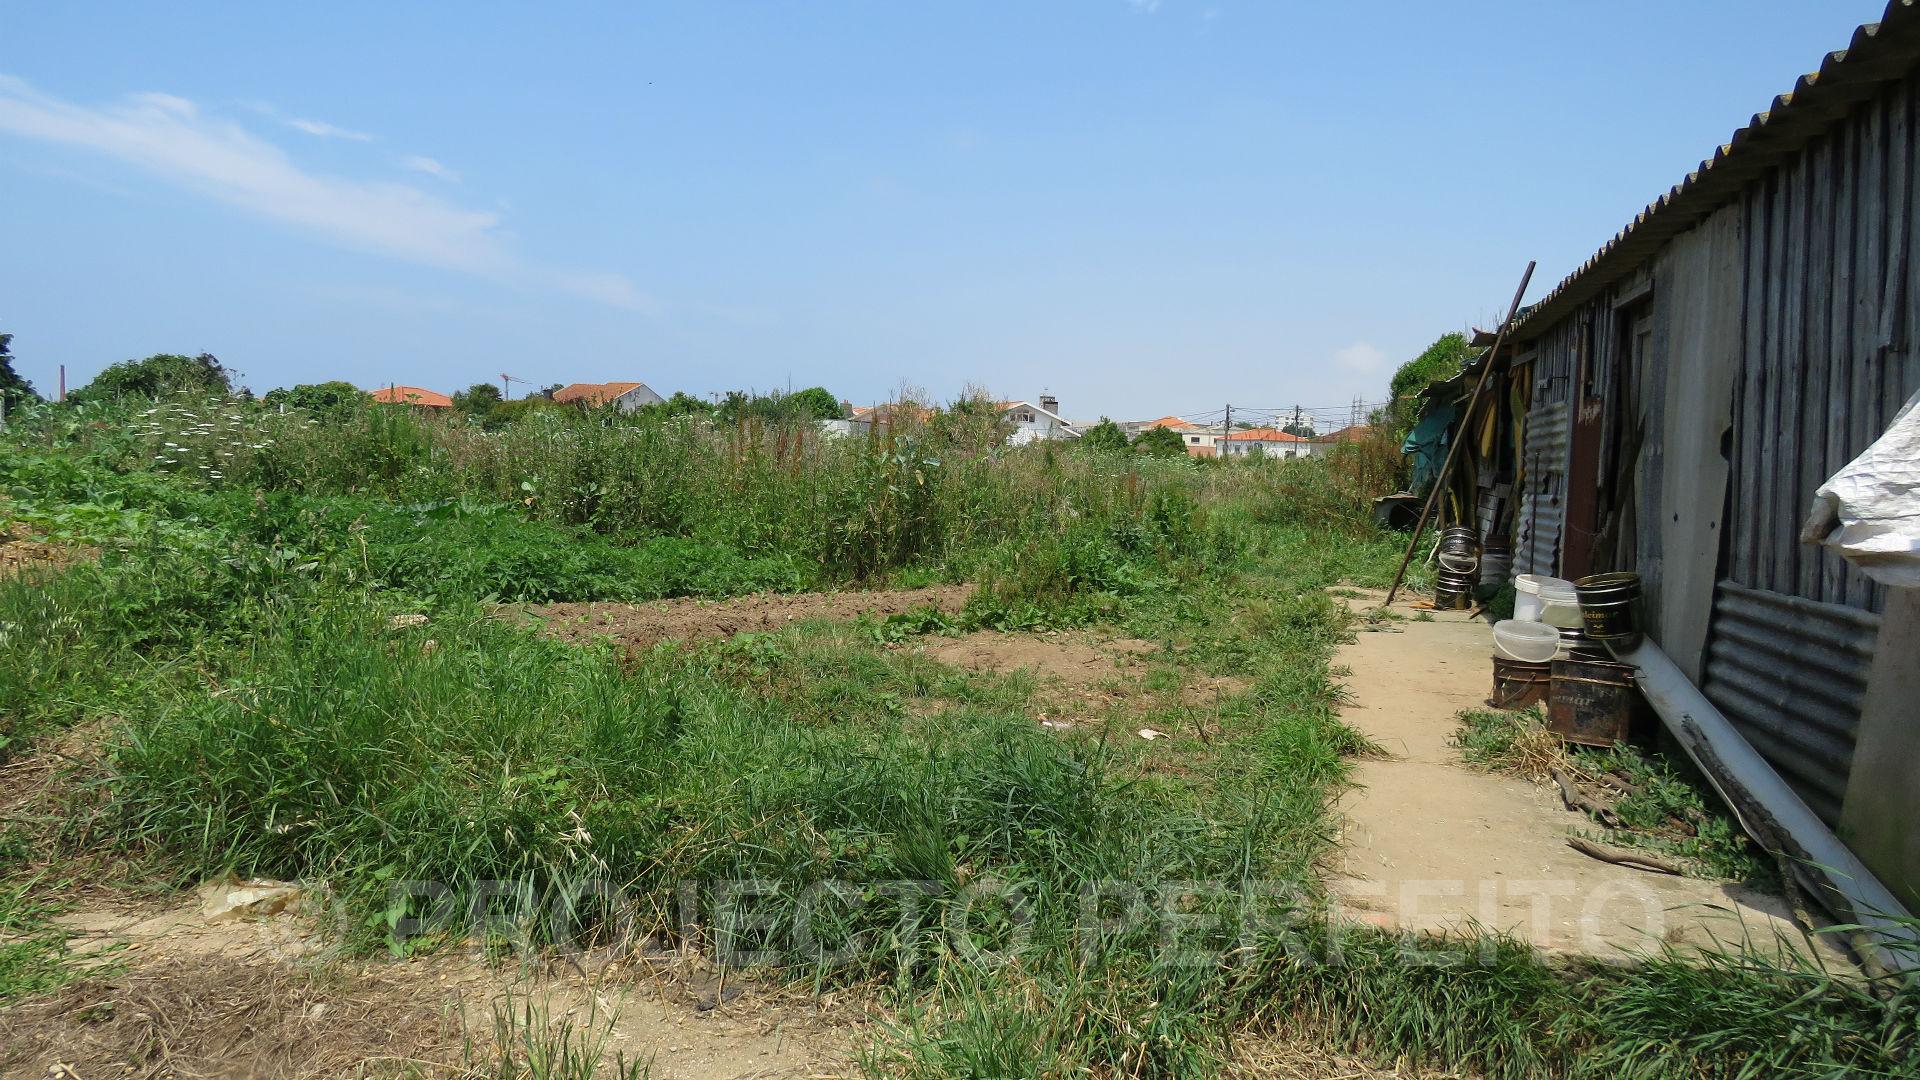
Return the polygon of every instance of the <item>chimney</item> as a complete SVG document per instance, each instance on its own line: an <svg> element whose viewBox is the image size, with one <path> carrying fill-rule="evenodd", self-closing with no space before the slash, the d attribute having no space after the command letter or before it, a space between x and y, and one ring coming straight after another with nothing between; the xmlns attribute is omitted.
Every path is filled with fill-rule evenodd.
<svg viewBox="0 0 1920 1080"><path fill-rule="evenodd" d="M1055 415L1059 415L1059 403L1056 397L1043 390L1039 398L1039 404L1040 408Z"/></svg>

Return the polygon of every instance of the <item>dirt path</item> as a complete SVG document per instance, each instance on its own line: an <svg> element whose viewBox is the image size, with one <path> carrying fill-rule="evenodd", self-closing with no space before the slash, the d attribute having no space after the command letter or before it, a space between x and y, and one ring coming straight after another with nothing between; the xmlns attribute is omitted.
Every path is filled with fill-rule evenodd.
<svg viewBox="0 0 1920 1080"><path fill-rule="evenodd" d="M502 609L504 616L529 618L542 623L545 634L579 642L608 637L628 649L644 648L662 640L688 640L731 636L742 632L768 632L800 620L850 620L865 616L886 616L928 607L952 614L961 610L972 592L972 585L955 585L914 589L781 594L765 593L720 600L689 598L643 603L584 602L510 606Z"/></svg>
<svg viewBox="0 0 1920 1080"><path fill-rule="evenodd" d="M1352 787L1338 802L1343 821L1342 851L1333 886L1353 917L1388 927L1438 932L1460 931L1476 924L1510 933L1547 951L1616 957L1647 950L1662 941L1698 946L1748 935L1771 945L1780 933L1796 943L1801 939L1781 901L1738 886L1644 872L1596 861L1566 846L1571 830L1592 827L1584 815L1566 810L1547 788L1523 780L1468 769L1449 742L1459 710L1483 707L1491 686L1491 628L1485 620L1468 620L1463 613L1435 613L1433 622L1393 622L1396 632L1362 632L1336 656L1352 700L1341 717L1381 746L1385 756L1356 763ZM1347 601L1357 610L1378 605L1378 593ZM1394 610L1414 614L1404 600Z"/></svg>
<svg viewBox="0 0 1920 1080"><path fill-rule="evenodd" d="M210 923L202 906L189 902L73 912L58 918L76 951L112 963L47 998L0 1008L0 1080L155 1075L260 1077L276 1080L379 1072L397 1062L454 1067L494 1046L497 1016L512 1017L525 1029L555 1032L567 1024L606 1061L647 1062L658 1080L765 1080L847 1074L858 1031L845 1023L848 1010L736 979L725 982L700 958L647 950L608 967L547 961L535 970L486 961L459 949L398 961L338 956L327 920L289 913Z"/></svg>

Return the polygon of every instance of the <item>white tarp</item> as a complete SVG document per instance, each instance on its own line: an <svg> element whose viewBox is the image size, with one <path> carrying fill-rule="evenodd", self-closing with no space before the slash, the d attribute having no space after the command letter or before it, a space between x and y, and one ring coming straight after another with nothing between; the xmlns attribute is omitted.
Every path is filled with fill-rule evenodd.
<svg viewBox="0 0 1920 1080"><path fill-rule="evenodd" d="M1811 513L1800 535L1803 543L1825 543L1875 581L1894 587L1920 587L1920 394L1909 399L1880 438L1818 489Z"/></svg>

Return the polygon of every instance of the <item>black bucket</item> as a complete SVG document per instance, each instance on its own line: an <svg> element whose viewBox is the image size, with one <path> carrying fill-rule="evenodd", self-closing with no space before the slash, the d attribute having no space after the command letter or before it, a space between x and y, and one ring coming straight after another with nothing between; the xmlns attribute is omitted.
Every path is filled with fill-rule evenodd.
<svg viewBox="0 0 1920 1080"><path fill-rule="evenodd" d="M1635 616L1635 608L1640 592L1640 579L1637 573L1610 573L1581 577L1575 583L1586 636L1593 641L1618 643L1637 642L1640 635Z"/></svg>
<svg viewBox="0 0 1920 1080"><path fill-rule="evenodd" d="M1550 662L1524 662L1495 655L1492 659L1493 669L1493 690L1486 704L1497 709L1520 709L1547 700L1551 683Z"/></svg>

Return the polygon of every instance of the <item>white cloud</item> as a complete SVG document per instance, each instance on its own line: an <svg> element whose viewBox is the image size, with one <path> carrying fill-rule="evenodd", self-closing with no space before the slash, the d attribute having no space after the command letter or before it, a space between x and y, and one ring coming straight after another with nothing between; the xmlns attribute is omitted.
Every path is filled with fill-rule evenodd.
<svg viewBox="0 0 1920 1080"><path fill-rule="evenodd" d="M0 133L89 149L133 165L173 183L261 217L290 224L342 246L511 283L568 292L629 310L652 311L659 305L620 275L536 267L507 249L497 213L461 208L407 184L355 180L305 172L279 147L226 120L204 116L191 101L160 93L133 94L117 104L86 108L38 92L17 78L0 74Z"/></svg>
<svg viewBox="0 0 1920 1080"><path fill-rule="evenodd" d="M1360 341L1341 348L1333 353L1333 361L1340 367L1359 373L1373 373L1382 369L1387 359L1385 352L1378 347L1368 342Z"/></svg>
<svg viewBox="0 0 1920 1080"><path fill-rule="evenodd" d="M286 121L289 126L314 136L325 138L333 138L363 142L373 141L374 136L367 133L341 128L325 122L299 118L293 118Z"/></svg>
<svg viewBox="0 0 1920 1080"><path fill-rule="evenodd" d="M460 183L460 175L434 158L422 155L410 155L402 159L401 164L403 168L435 177L453 183Z"/></svg>

